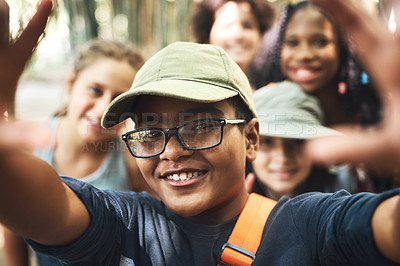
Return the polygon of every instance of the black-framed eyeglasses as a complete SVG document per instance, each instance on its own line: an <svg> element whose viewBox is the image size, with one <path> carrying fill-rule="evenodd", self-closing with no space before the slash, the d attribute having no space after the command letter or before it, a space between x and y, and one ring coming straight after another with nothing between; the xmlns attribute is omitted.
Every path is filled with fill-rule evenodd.
<svg viewBox="0 0 400 266"><path fill-rule="evenodd" d="M126 144L130 152L134 157L141 158L147 158L156 156L164 152L166 146L169 140L173 135L177 136L178 141L183 148L187 150L203 150L215 147L221 144L223 136L223 129L225 125L232 124L241 124L245 123L245 120L239 119L232 119L214 118L212 119L204 119L188 122L180 125L174 128L167 129L159 128L148 128L133 130L122 135L122 138Z"/></svg>

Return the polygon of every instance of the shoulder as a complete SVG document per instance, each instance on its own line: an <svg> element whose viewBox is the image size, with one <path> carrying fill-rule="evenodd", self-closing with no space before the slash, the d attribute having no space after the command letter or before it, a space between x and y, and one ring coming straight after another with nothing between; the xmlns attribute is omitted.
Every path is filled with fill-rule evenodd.
<svg viewBox="0 0 400 266"><path fill-rule="evenodd" d="M364 193L351 194L345 190L340 190L336 192L332 193L318 193L314 192L302 194L292 199L287 200L286 204L290 205L290 207L293 213L301 212L305 209L310 208L320 207L321 209L317 211L326 210L332 211L335 210L345 211L351 209L359 209L360 206L363 209L373 210L371 212L383 201L388 198L399 194L399 189L395 190L392 190L377 194L373 193L363 192Z"/></svg>
<svg viewBox="0 0 400 266"><path fill-rule="evenodd" d="M352 195L343 189L334 193L319 193L317 192L305 193L291 199L284 197L278 201L277 205L271 215L275 216L274 219L283 223L287 223L287 221L292 221L294 226L299 230L300 234L309 230L322 230L329 229L330 226L336 226L336 230L346 230L350 228L360 227L371 228L370 222L375 210L380 203L393 196L398 195L400 190L393 190L378 194L370 193L358 193ZM355 217L362 217L362 219L358 219Z"/></svg>
<svg viewBox="0 0 400 266"><path fill-rule="evenodd" d="M147 192L119 191L104 189L100 189L86 182L73 178L62 176L61 178L63 182L73 190L86 206L92 216L96 216L95 213L108 212L115 212L118 216L125 217L127 215L134 215L136 210L141 209L157 209L157 212L165 212L165 205L157 199L151 196Z"/></svg>
<svg viewBox="0 0 400 266"><path fill-rule="evenodd" d="M305 260L299 264L308 265L313 264L316 260L331 265L352 265L356 264L363 265L384 265L386 261L376 248L372 234L371 218L378 205L384 200L399 194L400 190L394 190L379 194L367 193L360 193L352 195L342 190L334 193L308 193L302 194L292 199L285 197L280 199L268 219L264 235L263 250L268 250L262 257L278 261L285 264L289 264ZM282 251L275 249L276 245L287 248ZM269 257L271 250L275 250L274 258Z"/></svg>

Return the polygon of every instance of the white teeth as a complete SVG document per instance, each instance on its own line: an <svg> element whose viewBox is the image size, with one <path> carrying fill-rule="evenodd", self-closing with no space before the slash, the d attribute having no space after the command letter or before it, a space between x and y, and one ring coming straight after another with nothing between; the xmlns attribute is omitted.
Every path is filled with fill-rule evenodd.
<svg viewBox="0 0 400 266"><path fill-rule="evenodd" d="M186 173L182 173L180 176L180 180L185 180L187 178L187 174Z"/></svg>
<svg viewBox="0 0 400 266"><path fill-rule="evenodd" d="M312 75L313 73L312 71L304 69L301 69L297 71L297 76L301 78L308 77Z"/></svg>
<svg viewBox="0 0 400 266"><path fill-rule="evenodd" d="M196 171L194 172L190 172L176 173L172 174L167 176L167 179L176 181L180 181L191 180L189 179L193 178L197 177L203 173L201 172Z"/></svg>

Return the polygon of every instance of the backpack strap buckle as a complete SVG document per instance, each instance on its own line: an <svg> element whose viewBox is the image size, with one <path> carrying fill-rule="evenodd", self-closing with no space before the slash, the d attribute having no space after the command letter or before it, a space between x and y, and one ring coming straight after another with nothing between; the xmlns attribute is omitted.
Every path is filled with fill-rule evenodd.
<svg viewBox="0 0 400 266"><path fill-rule="evenodd" d="M218 265L229 266L233 265L236 266L250 266L255 258L255 255L261 242L263 232L266 222L271 211L275 207L276 201L264 197L255 193L251 193L241 213L227 242L223 246L219 255L218 261Z"/></svg>
<svg viewBox="0 0 400 266"><path fill-rule="evenodd" d="M243 248L233 244L229 243L225 243L222 247L221 251L219 256L218 265L223 266L231 266L231 264L227 263L226 262L222 260L222 254L225 250L224 256L229 260L229 258L234 258L237 263L237 261L239 256L245 258L246 262L243 263L249 263L249 266L255 258L255 254L254 254L247 250ZM245 255L246 257L242 256Z"/></svg>

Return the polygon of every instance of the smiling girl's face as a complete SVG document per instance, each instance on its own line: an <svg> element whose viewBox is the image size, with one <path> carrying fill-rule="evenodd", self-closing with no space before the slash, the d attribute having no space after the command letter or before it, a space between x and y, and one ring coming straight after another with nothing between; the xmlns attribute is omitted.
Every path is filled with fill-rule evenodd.
<svg viewBox="0 0 400 266"><path fill-rule="evenodd" d="M260 148L257 153L257 157L253 163L253 167L256 174L260 181L266 186L269 193L272 196L277 199L284 195L292 197L297 187L307 179L311 171L312 165L312 160L303 152L304 140L264 136L260 136Z"/></svg>
<svg viewBox="0 0 400 266"><path fill-rule="evenodd" d="M249 65L254 58L259 48L261 41L261 36L260 27L249 3L245 2L241 2L237 3L232 1L229 1L218 9L215 14L215 20L210 33L210 43L222 47L235 62L246 72Z"/></svg>
<svg viewBox="0 0 400 266"><path fill-rule="evenodd" d="M317 93L321 90L336 83L340 64L339 60L340 56L338 38L333 25L319 10L312 6L308 5L295 13L290 20L285 31L284 36L281 54L281 65L283 74L290 80L300 85L307 93Z"/></svg>
<svg viewBox="0 0 400 266"><path fill-rule="evenodd" d="M108 58L100 58L80 72L74 79L69 82L69 90L70 98L67 113L68 124L77 132L76 136L88 142L92 142L110 139L116 135L116 128L106 130L102 128L100 124L102 115L109 104L115 97L129 89L137 71L127 62Z"/></svg>

